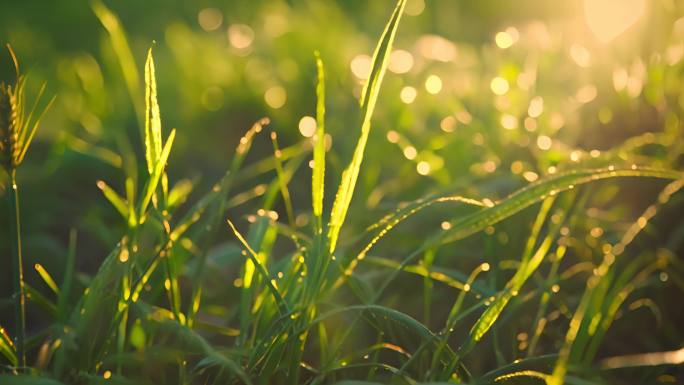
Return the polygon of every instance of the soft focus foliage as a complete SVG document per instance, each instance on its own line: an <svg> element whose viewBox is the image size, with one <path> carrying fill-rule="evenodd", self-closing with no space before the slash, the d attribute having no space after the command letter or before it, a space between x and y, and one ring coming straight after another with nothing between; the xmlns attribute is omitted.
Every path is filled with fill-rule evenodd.
<svg viewBox="0 0 684 385"><path fill-rule="evenodd" d="M388 1L94 1L43 2L30 0L3 3L0 13L0 41L11 43L29 80L21 83L28 100L55 95L16 177L21 189L21 227L27 303L27 368L17 368L12 270L0 269L0 383L123 383L277 383L418 384L432 381L474 383L662 383L683 381L684 310L680 300L684 285L684 196L681 192L684 147L684 3L675 0L479 1L428 0ZM6 266L16 238L10 230L12 169L0 168L0 255ZM0 79L11 85L16 71L8 54L1 53ZM37 375L32 379L11 376L18 373Z"/></svg>

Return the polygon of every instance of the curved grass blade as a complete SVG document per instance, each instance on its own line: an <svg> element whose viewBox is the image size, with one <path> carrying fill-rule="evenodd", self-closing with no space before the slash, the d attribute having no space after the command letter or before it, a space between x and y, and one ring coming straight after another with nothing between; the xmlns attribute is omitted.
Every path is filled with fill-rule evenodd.
<svg viewBox="0 0 684 385"><path fill-rule="evenodd" d="M16 366L18 364L18 360L15 348L10 337L2 326L0 326L0 354L6 358L12 366Z"/></svg>
<svg viewBox="0 0 684 385"><path fill-rule="evenodd" d="M215 350L208 341L191 329L166 316L162 318L159 316L159 312L154 312L149 319L157 324L162 330L166 331L171 335L177 337L189 347L198 351L206 357L195 366L198 368L209 366L218 366L237 376L244 384L251 384L250 379L238 363Z"/></svg>
<svg viewBox="0 0 684 385"><path fill-rule="evenodd" d="M112 46L121 67L122 74L138 118L138 122L142 122L143 113L138 102L141 99L138 93L139 79L139 73L134 59L125 33L118 17L99 0L92 0L91 7L96 16L107 31L111 41Z"/></svg>
<svg viewBox="0 0 684 385"><path fill-rule="evenodd" d="M158 185L165 168L175 136L176 131L174 128L167 139L163 149L152 173L144 188L142 196L143 196L138 209L138 214L142 221L142 219Z"/></svg>
<svg viewBox="0 0 684 385"><path fill-rule="evenodd" d="M576 340L580 334L581 328L587 315L592 298L597 286L601 283L603 277L610 272L610 268L617 256L623 253L626 248L644 228L649 219L656 215L658 208L666 204L674 194L684 187L684 179L678 179L668 184L660 193L658 199L657 204L650 205L637 221L633 223L623 236L621 240L612 247L612 253L606 254L603 261L597 270L604 273L587 281L585 291L574 313L567 330L564 343L559 353L559 357L556 363L552 373L547 382L550 385L559 385L563 384L567 374L568 366L574 353L574 349Z"/></svg>
<svg viewBox="0 0 684 385"><path fill-rule="evenodd" d="M406 0L399 0L374 52L370 75L362 93L361 106L363 117L361 128L361 134L357 143L351 162L343 172L341 182L338 188L331 215L328 236L330 253L332 254L335 250L340 230L344 222L353 194L363 158L366 144L371 127L371 120L383 78L389 61L389 57L396 34Z"/></svg>
<svg viewBox="0 0 684 385"><path fill-rule="evenodd" d="M105 182L101 180L97 182L97 187L101 190L103 194L107 199L122 216L126 221L129 217L129 211L128 204L124 198L122 197Z"/></svg>
<svg viewBox="0 0 684 385"><path fill-rule="evenodd" d="M34 268L36 271L40 276L46 285L52 290L54 294L59 294L59 289L57 285L52 277L49 273L40 263L36 263L35 265L34 263Z"/></svg>
<svg viewBox="0 0 684 385"><path fill-rule="evenodd" d="M498 295L491 305L483 313L471 329L469 338L458 351L461 358L471 350L481 339L493 325L512 298L516 296L521 288L532 274L539 266L546 256L553 243L556 233L560 226L561 221L553 227L533 254L533 248L543 224L556 197L552 196L544 201L532 229L532 233L528 240L521 262L513 277L509 280L504 291Z"/></svg>
<svg viewBox="0 0 684 385"><path fill-rule="evenodd" d="M339 278L334 287L338 287L344 283L344 279L352 274L358 263L365 258L367 254L377 242L396 226L403 221L411 216L432 205L437 203L452 202L463 203L469 205L484 207L485 204L476 200L459 196L444 196L430 199L421 199L393 213L386 216L375 224L371 225L369 229L373 229L378 227L383 226L349 265L345 271L343 276Z"/></svg>
<svg viewBox="0 0 684 385"><path fill-rule="evenodd" d="M152 175L161 155L162 148L161 127L160 111L157 96L155 69L152 53L152 48L149 48L145 66L145 122L144 133L145 155L149 174Z"/></svg>
<svg viewBox="0 0 684 385"><path fill-rule="evenodd" d="M312 200L313 212L316 219L317 233L322 231L322 221L321 219L323 210L324 188L325 164L325 79L324 65L317 50L315 54L317 73L316 98L317 96L316 113L316 122L317 126L314 138L312 185Z"/></svg>
<svg viewBox="0 0 684 385"><path fill-rule="evenodd" d="M243 245L247 251L247 255L255 266L257 270L262 276L267 286L276 300L280 313L283 314L289 313L288 305L278 290L273 283L270 275L263 264L259 261L257 253L252 249L246 240L239 232L232 222L229 219L227 222L237 238Z"/></svg>
<svg viewBox="0 0 684 385"><path fill-rule="evenodd" d="M441 233L430 242L435 243L444 243L456 241L467 237L507 218L537 202L566 190L572 189L576 186L599 180L618 177L649 177L665 179L678 179L684 176L682 172L671 170L640 167L620 168L609 167L600 169L574 170L537 182L519 190L497 204L493 205L452 223L451 229Z"/></svg>

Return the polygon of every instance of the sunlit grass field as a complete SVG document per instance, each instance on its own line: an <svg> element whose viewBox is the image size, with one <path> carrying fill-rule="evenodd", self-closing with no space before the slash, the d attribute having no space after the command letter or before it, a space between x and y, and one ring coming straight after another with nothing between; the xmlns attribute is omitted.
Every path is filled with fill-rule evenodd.
<svg viewBox="0 0 684 385"><path fill-rule="evenodd" d="M531 0L515 5L500 1L467 2L410 0L359 2L288 1L199 4L177 1L130 4L93 0L57 5L28 2L3 5L0 32L3 42L0 94L0 256L0 384L122 384L653 384L684 383L684 193L684 93L684 5L673 0L587 0L556 4Z"/></svg>

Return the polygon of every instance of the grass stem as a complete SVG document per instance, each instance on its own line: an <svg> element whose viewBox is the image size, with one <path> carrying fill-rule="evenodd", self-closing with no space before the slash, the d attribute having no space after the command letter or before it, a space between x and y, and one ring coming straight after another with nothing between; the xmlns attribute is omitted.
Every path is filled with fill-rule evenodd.
<svg viewBox="0 0 684 385"><path fill-rule="evenodd" d="M12 170L10 174L11 178L11 192L8 197L9 201L11 237L11 246L13 269L13 296L15 308L15 318L16 328L15 335L17 354L20 366L26 366L25 347L25 297L22 254L19 197L19 193L16 178L16 170Z"/></svg>

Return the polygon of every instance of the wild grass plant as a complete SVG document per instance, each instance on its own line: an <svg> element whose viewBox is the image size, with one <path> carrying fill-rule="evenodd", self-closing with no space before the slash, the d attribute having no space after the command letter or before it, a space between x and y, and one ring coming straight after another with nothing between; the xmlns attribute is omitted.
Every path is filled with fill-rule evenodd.
<svg viewBox="0 0 684 385"><path fill-rule="evenodd" d="M632 295L671 279L674 290L682 290L682 260L669 249L680 240L676 233L663 248L645 249L633 246L659 212L680 204L684 174L670 164L650 163L636 155L645 140L636 137L598 159L603 165L566 168L514 191L500 199L447 192L433 194L393 208L359 234L344 233L354 218L350 206L360 183L372 130L379 130L373 119L376 105L383 103L381 88L407 0L398 0L372 54L370 71L359 98L359 129L345 131L358 139L337 183L331 183L326 123L336 118L327 113L326 95L331 92L322 54L315 53L316 132L308 143L281 148L275 131L264 137L271 121L260 118L241 138L224 175L207 192L195 193L191 181L174 181L168 168L176 136L185 129L165 129L158 100L153 48L148 51L144 69L144 104L135 108L141 128L138 137L141 151L121 153L119 180L93 181L124 224L120 237L92 277L76 273L77 235L72 231L62 280L57 280L40 264L35 265L49 296L23 282L16 174L40 119L22 118L22 81L2 89L0 139L5 169L11 177L10 212L16 213L14 260L16 323L13 333L1 332L0 351L5 359L0 384L162 383L167 384L314 384L527 383L568 384L609 383L613 372L643 367L668 368L682 363L681 350L646 356L596 357L613 324L629 310L654 304L647 296L625 306ZM571 234L585 230L581 222L598 189L624 179L657 185L661 190L635 219L630 217L602 242L586 245ZM98 1L92 7L110 37L132 101L142 100L134 60L117 16ZM447 217L435 231L413 237L409 249L400 238L389 256L375 250L391 242L399 226L436 210ZM302 210L292 182L311 157L310 204ZM30 337L24 338L25 296L51 321L46 327L28 327ZM245 166L253 145L271 140L273 155ZM518 239L501 248L496 228L511 224ZM234 208L244 204L256 205L256 214L236 217ZM467 257L469 269L454 268L449 261ZM655 371L643 375L662 379L671 374ZM663 142L677 148L676 139L663 135ZM514 258L493 255L509 248ZM304 211L309 221L300 225L297 218ZM532 323L515 322L525 312ZM421 303L419 310L404 305L414 301ZM490 258L472 258L480 255L483 247ZM245 188L248 179L257 185Z"/></svg>

